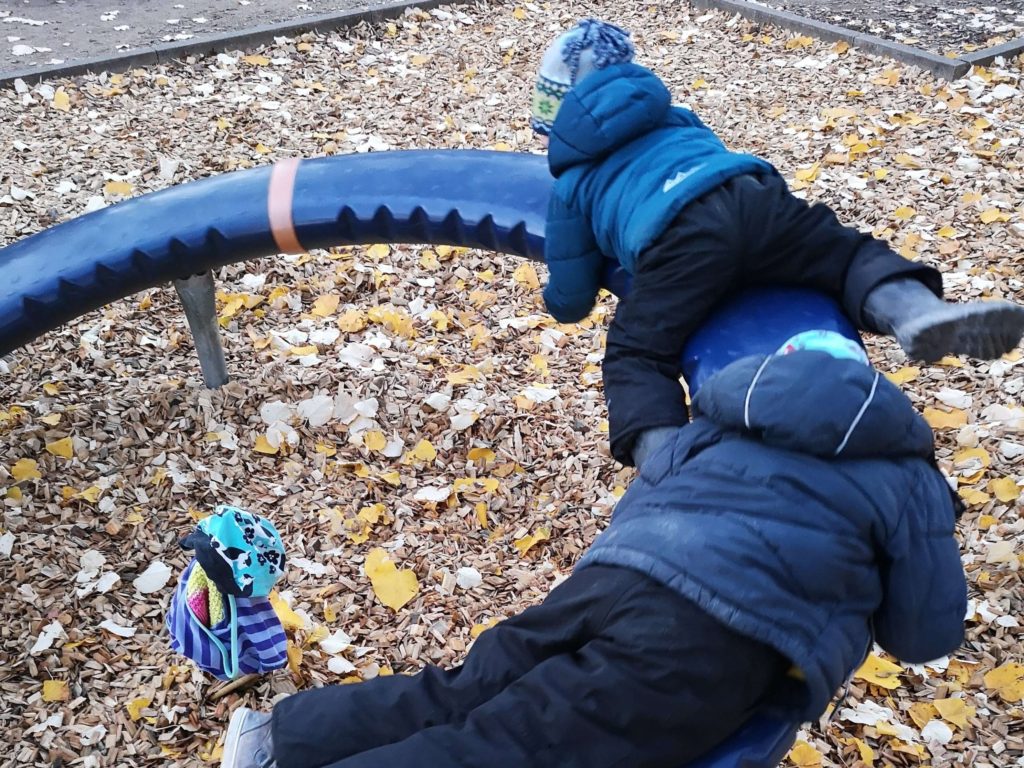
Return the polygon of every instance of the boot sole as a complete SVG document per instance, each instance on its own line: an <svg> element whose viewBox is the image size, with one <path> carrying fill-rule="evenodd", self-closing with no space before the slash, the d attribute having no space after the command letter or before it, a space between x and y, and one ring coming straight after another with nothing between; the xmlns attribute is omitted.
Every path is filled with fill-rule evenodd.
<svg viewBox="0 0 1024 768"><path fill-rule="evenodd" d="M943 318L941 313L931 313L909 324L907 328L901 329L900 338L901 344L909 357L933 363L946 355L964 355L978 359L995 359L1015 349L1024 335L1024 308L1007 302L983 302L965 312L960 309Z"/></svg>
<svg viewBox="0 0 1024 768"><path fill-rule="evenodd" d="M243 732L244 717L237 717L233 715L230 721L227 733L225 737L223 757L220 764L221 768L236 768L237 764L237 756L238 744Z"/></svg>

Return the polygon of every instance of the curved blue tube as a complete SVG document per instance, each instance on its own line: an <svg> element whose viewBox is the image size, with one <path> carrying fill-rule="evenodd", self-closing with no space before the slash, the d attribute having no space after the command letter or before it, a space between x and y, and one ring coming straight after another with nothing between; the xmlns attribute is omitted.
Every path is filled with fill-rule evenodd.
<svg viewBox="0 0 1024 768"><path fill-rule="evenodd" d="M212 177L144 195L54 226L0 250L0 270L6 286L0 298L0 356L73 318L142 289L234 262L280 253L269 226L268 197L270 166ZM296 234L305 249L363 243L423 243L484 248L542 261L543 233L551 180L544 157L519 153L443 150L394 152L327 157L301 162L294 185L292 215Z"/></svg>

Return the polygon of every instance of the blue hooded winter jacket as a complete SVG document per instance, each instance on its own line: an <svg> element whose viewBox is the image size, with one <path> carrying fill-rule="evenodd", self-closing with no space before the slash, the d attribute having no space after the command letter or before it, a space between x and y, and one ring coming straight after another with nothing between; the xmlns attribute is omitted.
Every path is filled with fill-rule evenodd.
<svg viewBox="0 0 1024 768"><path fill-rule="evenodd" d="M796 701L787 702L805 721L817 718L840 686L864 659L873 639L903 661L919 663L953 652L962 642L967 588L953 528L958 507L946 481L934 465L932 432L899 389L870 367L813 350L783 356L746 358L729 365L705 383L694 400L695 418L648 459L619 504L608 529L599 536L578 567L599 563L636 569L671 587L734 630L774 647L800 668L805 684Z"/></svg>
<svg viewBox="0 0 1024 768"><path fill-rule="evenodd" d="M547 217L545 255L551 277L543 294L549 311L560 322L575 322L585 317L594 305L606 256L614 258L632 274L639 254L656 241L683 207L736 175L775 172L770 164L753 156L730 152L712 131L687 109L671 106L671 95L660 79L648 69L629 63L614 65L588 75L567 94L559 110L549 140L549 168L556 179Z"/></svg>

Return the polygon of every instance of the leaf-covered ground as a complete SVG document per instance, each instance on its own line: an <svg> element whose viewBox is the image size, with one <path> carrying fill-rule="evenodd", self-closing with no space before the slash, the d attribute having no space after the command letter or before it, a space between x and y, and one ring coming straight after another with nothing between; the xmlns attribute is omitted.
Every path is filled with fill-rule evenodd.
<svg viewBox="0 0 1024 768"><path fill-rule="evenodd" d="M379 246L265 259L221 270L219 310L234 383L206 392L176 298L166 286L120 301L46 336L10 357L0 371L0 573L0 730L5 736L4 765L196 766L215 760L230 709L241 704L262 707L299 688L457 662L480 630L542 599L602 528L630 476L608 458L599 366L610 298L582 326L555 326L543 312L536 284L544 275L511 259L474 251ZM1020 63L997 66L950 85L850 51L669 3L627 1L584 9L560 0L545 8L499 4L444 9L348 34L285 39L268 49L0 93L0 238L8 242L100 205L196 178L297 156L416 147L478 147L538 151L526 121L533 68L552 32L595 10L633 29L643 58L734 147L767 156L810 198L828 201L850 222L888 239L907 256L940 266L952 297L1020 297L1022 74ZM798 765L1019 765L1023 754L1020 610L1018 485L1024 445L1019 356L984 365L952 359L931 367L910 367L891 343L875 339L870 347L876 364L895 375L937 429L942 463L959 480L970 507L959 528L972 596L967 643L955 659L911 669L873 658L828 722L808 731L790 759ZM174 580L187 560L175 542L217 503L234 503L272 517L283 531L292 563L275 600L290 629L293 667L228 694L171 652L161 624Z"/></svg>

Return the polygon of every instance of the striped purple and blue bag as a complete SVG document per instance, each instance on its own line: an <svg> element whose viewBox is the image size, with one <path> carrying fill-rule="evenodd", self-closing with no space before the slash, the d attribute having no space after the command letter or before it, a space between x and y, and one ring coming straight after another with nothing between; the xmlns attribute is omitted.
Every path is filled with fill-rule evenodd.
<svg viewBox="0 0 1024 768"><path fill-rule="evenodd" d="M204 671L222 680L230 680L245 674L262 673L285 667L287 661L287 640L282 626L269 600L265 597L244 598L227 595L228 615L219 625L208 628L195 615L186 598L186 585L196 563L194 559L185 570L178 582L165 623L171 635L171 647L177 652L191 659Z"/></svg>

